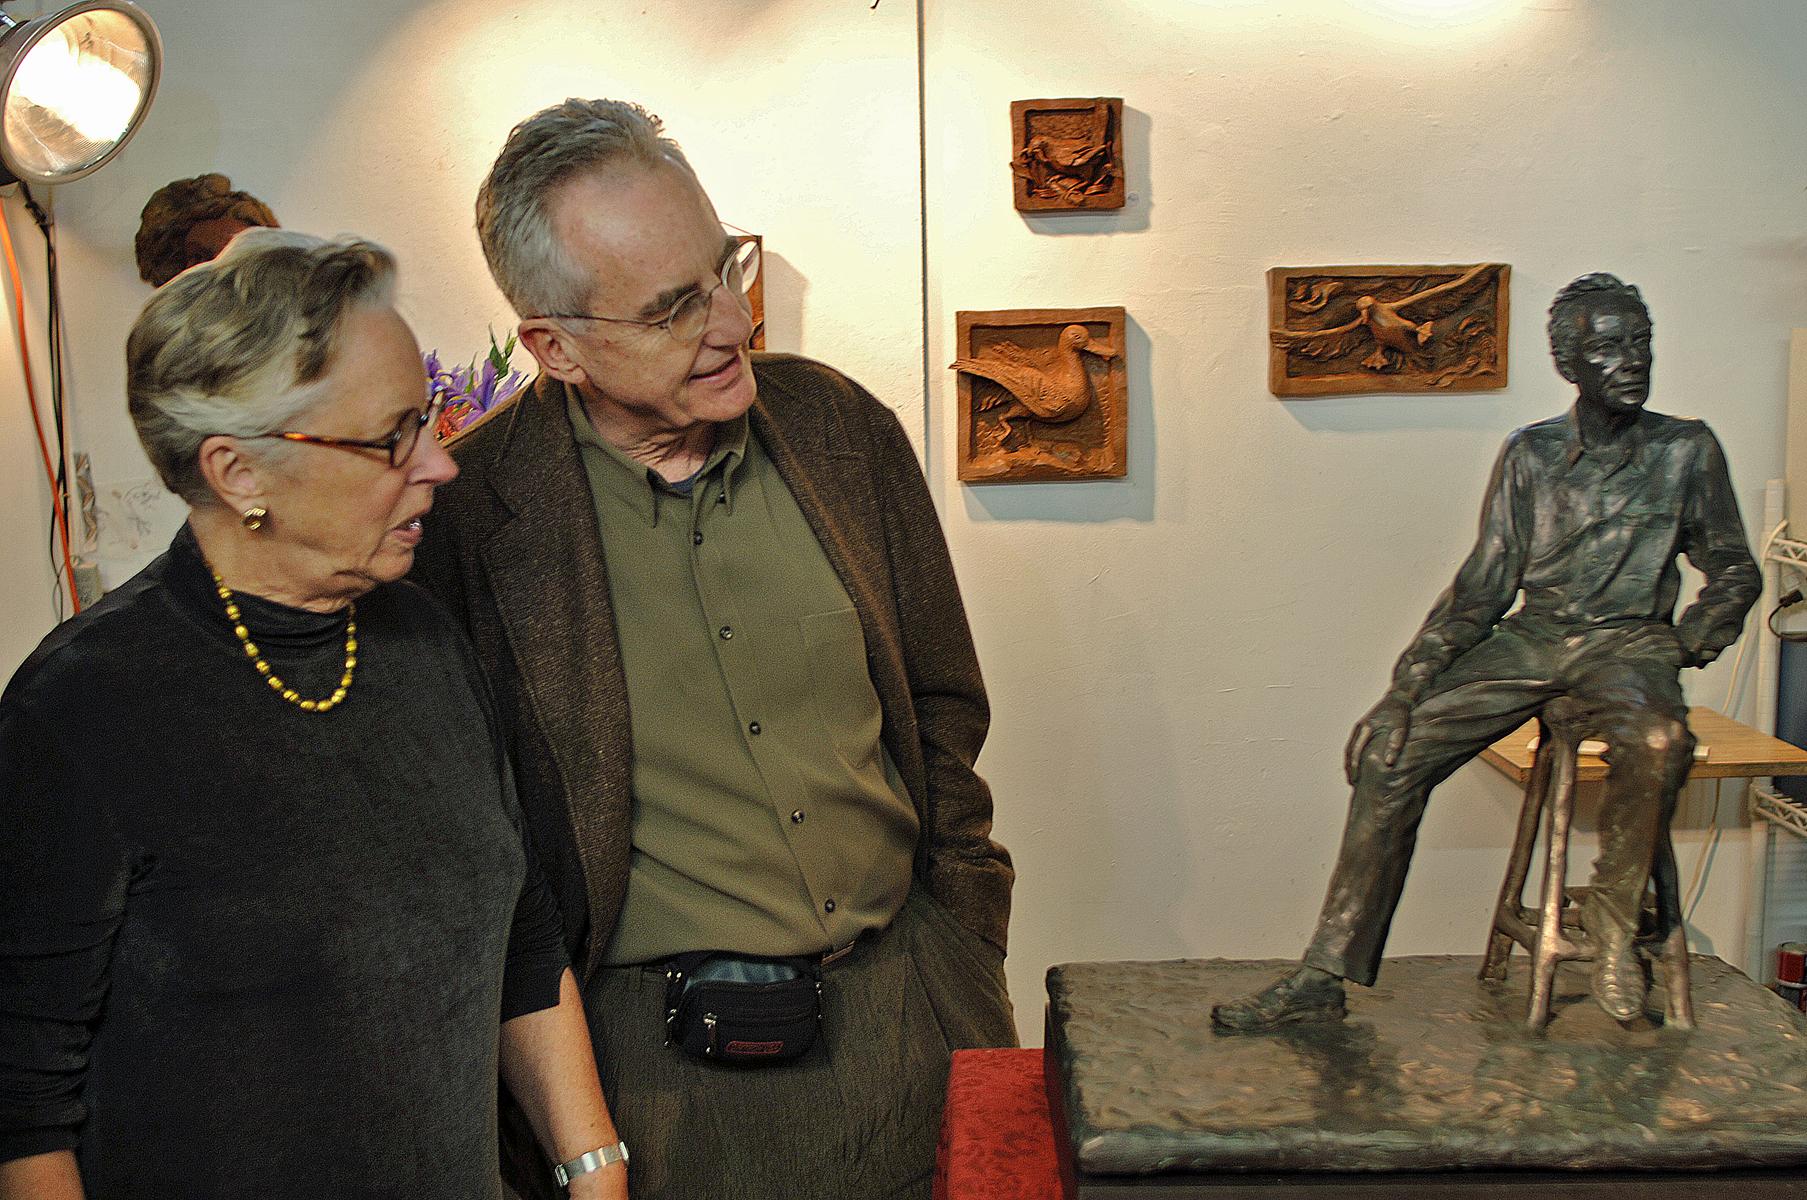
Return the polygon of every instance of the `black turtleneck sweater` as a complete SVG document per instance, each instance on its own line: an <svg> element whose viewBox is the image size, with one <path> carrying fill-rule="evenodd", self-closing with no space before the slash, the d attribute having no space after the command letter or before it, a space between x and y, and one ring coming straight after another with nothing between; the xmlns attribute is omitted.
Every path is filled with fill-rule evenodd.
<svg viewBox="0 0 1807 1200"><path fill-rule="evenodd" d="M410 583L381 586L357 601L358 667L348 699L327 714L306 713L272 693L242 652L191 532L184 528L166 555L44 641L0 696L0 1160L73 1147L92 1200L400 1196L465 1200L498 1195L495 1114L499 1021L555 1005L565 958L556 909L525 848L496 723L471 651L437 603ZM312 614L243 595L244 622L276 672L306 697L328 696L343 669L345 614Z"/></svg>

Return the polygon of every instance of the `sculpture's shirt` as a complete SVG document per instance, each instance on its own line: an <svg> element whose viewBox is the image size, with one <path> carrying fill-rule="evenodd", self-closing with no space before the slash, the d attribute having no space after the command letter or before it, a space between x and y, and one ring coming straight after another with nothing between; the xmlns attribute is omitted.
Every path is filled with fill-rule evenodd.
<svg viewBox="0 0 1807 1200"><path fill-rule="evenodd" d="M1722 450L1704 422L1641 411L1632 427L1609 446L1588 447L1574 410L1564 415L1524 427L1510 436L1494 468L1476 546L1395 668L1394 690L1414 701L1437 674L1504 620L1532 636L1565 637L1599 628L1671 622L1679 592L1678 555L1684 556L1706 577L1703 589L1675 625L1691 665L1703 665L1736 639L1762 581L1747 544ZM1506 618L1522 591L1524 606Z"/></svg>
<svg viewBox="0 0 1807 1200"><path fill-rule="evenodd" d="M757 955L817 954L889 923L908 893L919 824L915 810L880 741L883 711L871 680L859 617L800 508L743 418L721 427L713 453L685 491L676 491L600 438L574 397L566 406L598 515L629 696L632 731L633 825L629 881L620 919L603 958L610 964L646 962L693 950L718 949Z"/></svg>

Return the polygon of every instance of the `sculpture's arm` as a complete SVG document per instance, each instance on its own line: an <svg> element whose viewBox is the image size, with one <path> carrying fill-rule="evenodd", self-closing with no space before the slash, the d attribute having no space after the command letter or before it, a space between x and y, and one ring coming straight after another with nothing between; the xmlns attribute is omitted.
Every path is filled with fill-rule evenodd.
<svg viewBox="0 0 1807 1200"><path fill-rule="evenodd" d="M1413 705L1448 665L1487 636L1518 596L1524 565L1524 534L1532 516L1525 509L1529 499L1516 435L1504 446L1494 468L1482 512L1477 542L1450 585L1439 598L1416 635L1396 663L1388 695Z"/></svg>
<svg viewBox="0 0 1807 1200"><path fill-rule="evenodd" d="M1746 615L1762 590L1761 575L1747 544L1743 524L1722 450L1714 435L1702 425L1701 454L1688 492L1683 517L1683 554L1706 578L1700 593L1677 621L1677 633L1693 667L1709 664L1740 635Z"/></svg>

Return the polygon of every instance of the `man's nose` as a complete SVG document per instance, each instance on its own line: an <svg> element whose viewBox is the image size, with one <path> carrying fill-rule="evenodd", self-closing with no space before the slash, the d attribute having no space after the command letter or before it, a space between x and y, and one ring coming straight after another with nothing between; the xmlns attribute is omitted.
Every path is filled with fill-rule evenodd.
<svg viewBox="0 0 1807 1200"><path fill-rule="evenodd" d="M704 337L709 344L718 346L737 345L749 339L752 334L752 323L749 303L745 296L730 285L724 284L715 289L710 298L709 316Z"/></svg>

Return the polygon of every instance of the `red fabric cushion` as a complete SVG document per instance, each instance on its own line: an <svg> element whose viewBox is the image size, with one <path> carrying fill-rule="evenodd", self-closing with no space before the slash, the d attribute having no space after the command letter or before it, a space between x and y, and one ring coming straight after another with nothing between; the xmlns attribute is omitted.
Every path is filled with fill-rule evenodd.
<svg viewBox="0 0 1807 1200"><path fill-rule="evenodd" d="M1043 1052L1039 1049L982 1049L956 1051L953 1056L934 1187L934 1200L1043 1200L1060 1195L1058 1165L1043 1078Z"/></svg>

